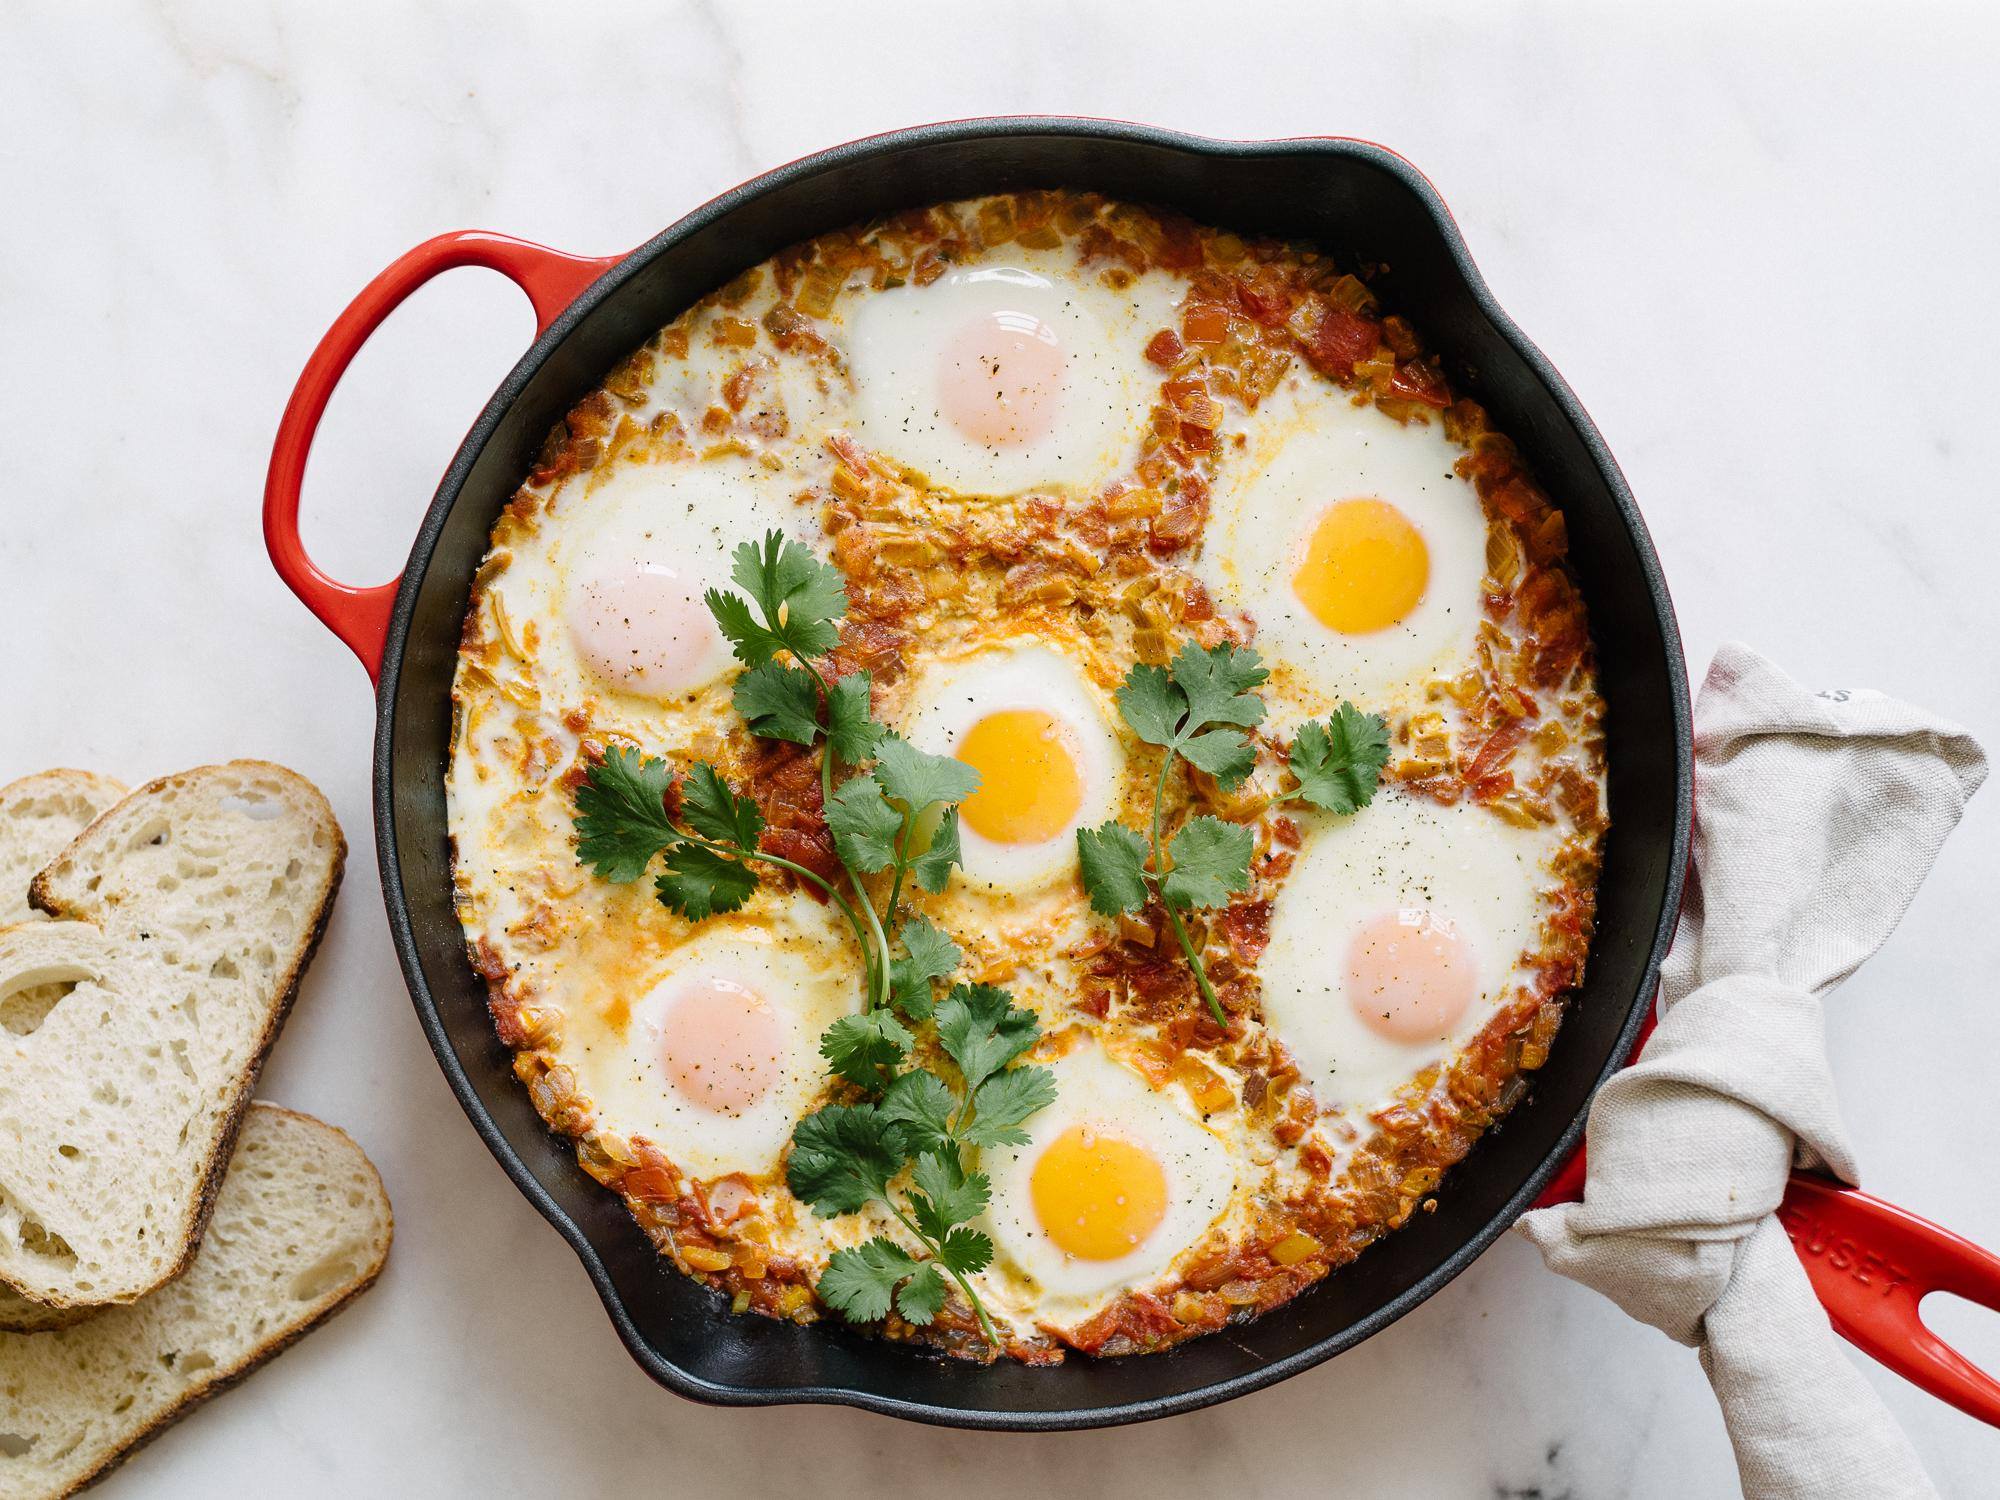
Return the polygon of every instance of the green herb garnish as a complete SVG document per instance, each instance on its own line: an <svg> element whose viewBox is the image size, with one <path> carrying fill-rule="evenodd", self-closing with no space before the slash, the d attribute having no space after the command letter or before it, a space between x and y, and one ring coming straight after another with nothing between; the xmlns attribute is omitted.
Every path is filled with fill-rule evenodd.
<svg viewBox="0 0 2000 1500"><path fill-rule="evenodd" d="M999 1348L998 1333L967 1279L991 1262L992 1243L968 1224L986 1208L990 1187L965 1154L982 1146L1026 1142L1021 1122L1055 1097L1048 1069L1009 1066L1037 1037L1035 1018L1000 989L962 983L940 1004L934 989L959 967L958 944L926 918L902 910L906 884L940 893L960 857L957 804L978 788L978 773L956 759L922 753L872 719L870 675L855 671L831 681L821 659L835 647L847 600L840 574L776 531L735 550L731 579L742 593L710 590L704 601L745 669L735 683L732 702L753 734L819 750L824 815L846 878L844 888L810 868L762 850L763 817L754 799L734 793L710 764L697 763L678 779L666 762L617 746L588 769L577 795L578 858L608 880L629 884L664 859L653 885L662 904L693 921L740 909L757 887L759 864L780 868L824 894L844 915L864 957L865 991L860 1010L833 1023L819 1043L832 1074L862 1093L864 1102L824 1107L796 1127L787 1176L794 1193L823 1217L855 1212L879 1202L916 1241L920 1255L882 1236L834 1254L817 1287L823 1301L857 1321L871 1321L894 1309L912 1323L931 1323L944 1304L947 1277L964 1292L990 1345ZM926 1025L957 1070L958 1086L910 1061ZM864 876L887 884L879 911Z"/></svg>
<svg viewBox="0 0 2000 1500"><path fill-rule="evenodd" d="M1186 820L1170 841L1162 842L1166 787L1177 758L1209 774L1225 792L1239 786L1256 765L1256 748L1245 731L1261 723L1265 707L1254 691L1268 678L1256 651L1225 643L1205 650L1188 642L1168 667L1134 664L1117 694L1121 715L1141 740L1165 750L1153 793L1148 836L1115 821L1078 832L1079 864L1092 907L1105 917L1129 914L1158 899L1210 1013L1225 1028L1229 1022L1181 914L1186 911L1215 909L1249 887L1249 864L1255 841L1251 828L1204 814ZM1288 764L1299 785L1287 795L1339 813L1349 813L1371 800L1388 750L1386 723L1344 701L1332 719L1300 726Z"/></svg>
<svg viewBox="0 0 2000 1500"><path fill-rule="evenodd" d="M1287 766L1300 785L1292 795L1334 813L1349 814L1371 803L1389 752L1388 728L1380 715L1363 715L1352 703L1343 701L1334 715L1324 722L1306 722L1296 731Z"/></svg>
<svg viewBox="0 0 2000 1500"><path fill-rule="evenodd" d="M943 1304L947 1276L964 1292L989 1343L998 1348L998 1335L967 1279L991 1262L991 1239L968 1225L988 1207L991 1186L985 1174L968 1168L966 1152L982 1146L1026 1143L1022 1122L1055 1098L1053 1074L1045 1067L1012 1065L1040 1035L1035 1016L992 986L959 984L932 1013L938 1041L957 1069L957 1088L926 1067L898 1068L908 1049L873 1048L857 1059L879 1097L869 1103L824 1107L798 1126L786 1179L794 1194L825 1218L881 1204L926 1252L921 1259L885 1236L834 1252L817 1288L824 1301L861 1321L880 1319L893 1308L912 1324L929 1324ZM893 1185L907 1171L910 1177L900 1199Z"/></svg>

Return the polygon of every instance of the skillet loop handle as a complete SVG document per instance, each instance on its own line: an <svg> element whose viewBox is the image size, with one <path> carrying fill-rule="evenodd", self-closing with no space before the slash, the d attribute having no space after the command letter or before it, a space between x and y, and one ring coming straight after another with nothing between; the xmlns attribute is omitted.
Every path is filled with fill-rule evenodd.
<svg viewBox="0 0 2000 1500"><path fill-rule="evenodd" d="M536 313L538 335L587 287L621 259L574 256L512 237L477 231L441 234L409 251L372 280L329 328L307 363L290 398L275 441L265 488L264 526L267 548L278 574L309 609L357 655L373 680L378 679L400 578L367 588L344 584L328 576L307 555L299 534L298 515L302 484L312 442L328 401L351 361L379 325L415 291L442 272L464 266L479 266L503 273L526 293Z"/></svg>
<svg viewBox="0 0 2000 1500"><path fill-rule="evenodd" d="M2000 1312L2000 1257L1942 1228L1868 1194L1816 1176L1794 1172L1778 1214L1836 1331L1870 1356L1923 1389L1987 1424L2000 1428L2000 1381L1978 1368L1929 1329L1920 1318L1920 1303L1932 1291L1948 1292Z"/></svg>

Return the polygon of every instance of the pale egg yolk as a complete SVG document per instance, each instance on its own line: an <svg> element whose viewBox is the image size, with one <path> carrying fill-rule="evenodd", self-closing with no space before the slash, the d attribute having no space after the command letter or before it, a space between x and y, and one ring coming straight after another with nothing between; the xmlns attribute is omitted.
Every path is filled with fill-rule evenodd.
<svg viewBox="0 0 2000 1500"><path fill-rule="evenodd" d="M1380 914L1354 933L1347 956L1347 995L1358 1018L1373 1031L1391 1041L1408 1044L1443 1041L1466 1012L1478 992L1477 966L1469 943L1452 924L1425 911L1404 909Z"/></svg>
<svg viewBox="0 0 2000 1500"><path fill-rule="evenodd" d="M1042 709L1014 708L988 714L973 724L957 746L956 757L980 773L980 787L963 802L960 815L970 829L992 842L1007 844L1041 843L1060 835L1076 816L1083 799L1083 780L1065 725Z"/></svg>
<svg viewBox="0 0 2000 1500"><path fill-rule="evenodd" d="M1033 1207L1042 1229L1059 1249L1073 1258L1097 1261L1115 1260L1138 1248L1161 1222L1167 1209L1167 1178L1158 1160L1144 1147L1085 1125L1074 1125L1055 1137L1033 1168L1030 1185Z"/></svg>
<svg viewBox="0 0 2000 1500"><path fill-rule="evenodd" d="M754 990L725 978L700 978L689 983L669 1002L660 1022L659 1047L666 1074L676 1090L694 1105L717 1114L737 1115L755 1106L778 1082L786 1045L783 1025L771 1005Z"/></svg>
<svg viewBox="0 0 2000 1500"><path fill-rule="evenodd" d="M1376 498L1342 499L1324 510L1308 539L1292 581L1295 594L1316 619L1331 630L1352 635L1375 632L1398 623L1420 603L1429 581L1429 555L1423 536L1398 507Z"/></svg>
<svg viewBox="0 0 2000 1500"><path fill-rule="evenodd" d="M938 371L938 396L941 415L968 440L982 447L1026 446L1046 436L1056 421L1066 375L1066 359L1055 329L1031 313L999 310L962 325L942 350Z"/></svg>
<svg viewBox="0 0 2000 1500"><path fill-rule="evenodd" d="M698 687L710 671L710 657L720 639L696 578L665 564L632 561L592 575L571 591L565 617L580 658L598 676L641 695L664 696Z"/></svg>

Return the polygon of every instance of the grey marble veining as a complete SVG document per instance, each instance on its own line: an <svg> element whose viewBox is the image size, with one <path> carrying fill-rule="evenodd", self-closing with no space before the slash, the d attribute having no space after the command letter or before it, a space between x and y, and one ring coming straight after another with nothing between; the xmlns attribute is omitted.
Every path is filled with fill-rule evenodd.
<svg viewBox="0 0 2000 1500"><path fill-rule="evenodd" d="M269 572L256 521L269 439L300 363L343 302L398 251L444 228L487 227L597 253L632 244L747 173L855 135L932 118L1037 110L1115 115L1229 136L1352 133L1393 144L1439 184L1497 293L1587 400L1632 480L1662 553L1697 673L1722 638L1739 635L1815 685L1875 685L1953 713L2000 746L2000 373L1996 229L2000 229L2000 15L1982 6L1349 5L1020 3L918 17L906 3L574 6L365 3L70 6L19 1L0 8L0 422L12 461L0 497L0 636L8 642L0 778L61 762L138 778L228 754L283 759L327 788L356 847L348 887L264 1092L348 1126L379 1161L399 1209L400 1243L381 1287L342 1319L142 1454L104 1495L581 1494L715 1493L1216 1495L1678 1500L1733 1492L1729 1450L1693 1356L1544 1270L1511 1239L1402 1324L1328 1366L1228 1407L1141 1429L1029 1439L931 1432L845 1411L705 1412L658 1392L626 1360L570 1255L485 1156L429 1058L395 970L368 852L369 697L361 672ZM2000 873L2000 792L1976 802L1897 938L1830 1006L1834 1062L1870 1187L1990 1244L2000 1245L2000 1183L1983 1143L2000 1136L2000 1020L1988 946ZM307 492L307 539L334 573L369 581L392 572L455 440L530 333L525 305L498 278L461 273L421 294L359 359L331 409ZM1878 1370L1879 1384L1947 1494L1993 1493L2000 1437ZM2000 1325L1941 1314L1948 1331L2000 1368Z"/></svg>

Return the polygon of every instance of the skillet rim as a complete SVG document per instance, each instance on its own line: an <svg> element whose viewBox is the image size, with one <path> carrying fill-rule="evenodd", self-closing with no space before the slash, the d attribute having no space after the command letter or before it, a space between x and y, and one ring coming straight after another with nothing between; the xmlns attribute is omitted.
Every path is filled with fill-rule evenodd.
<svg viewBox="0 0 2000 1500"><path fill-rule="evenodd" d="M1533 1204L1579 1147L1594 1093L1626 1062L1657 995L1659 972L1678 919L1688 866L1693 808L1692 705L1678 624L1656 550L1624 476L1591 418L1561 375L1496 302L1441 196L1419 170L1391 149L1353 137L1319 136L1233 141L1098 117L1028 115L967 118L881 132L795 159L718 195L635 248L593 282L540 333L503 380L459 445L417 532L398 588L381 663L371 781L378 861L392 941L427 1040L462 1110L517 1189L563 1238L580 1260L629 1356L656 1382L686 1399L722 1406L838 1405L937 1426L990 1431L1063 1431L1127 1425L1202 1409L1269 1387L1353 1347L1404 1316L1456 1278ZM1662 640L1674 733L1674 827L1665 888L1642 974L1605 1062L1553 1147L1501 1207L1418 1282L1330 1336L1252 1371L1180 1392L1110 1405L1037 1410L981 1410L902 1399L855 1386L798 1384L730 1385L701 1378L662 1356L640 1332L591 1237L538 1181L488 1110L449 1036L422 967L403 879L394 815L396 699L413 616L441 534L481 453L511 407L549 358L594 310L659 255L765 192L838 165L911 147L1034 135L1106 139L1225 159L1320 155L1358 159L1397 179L1424 209L1470 299L1540 383L1598 470L1633 549Z"/></svg>

